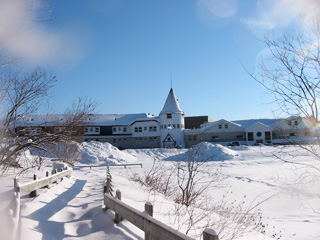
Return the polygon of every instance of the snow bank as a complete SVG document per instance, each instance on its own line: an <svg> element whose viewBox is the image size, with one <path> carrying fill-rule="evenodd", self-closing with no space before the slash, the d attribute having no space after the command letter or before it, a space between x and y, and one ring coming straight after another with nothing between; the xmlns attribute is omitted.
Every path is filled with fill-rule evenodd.
<svg viewBox="0 0 320 240"><path fill-rule="evenodd" d="M53 173L56 169L58 173L59 171L60 173L61 169L66 169L68 166L66 163L54 161L52 164L52 171Z"/></svg>
<svg viewBox="0 0 320 240"><path fill-rule="evenodd" d="M191 157L193 158L197 161L222 161L232 159L237 156L239 156L239 154L235 151L223 146L219 144L212 144L208 142L203 142L196 145L191 148L186 152L178 155L166 158L165 160L170 161L184 161L189 160L187 159Z"/></svg>
<svg viewBox="0 0 320 240"><path fill-rule="evenodd" d="M81 158L81 163L88 163L86 164L95 163L102 163L100 162L109 163L124 163L136 161L136 157L133 156L125 152L123 152L111 144L109 143L105 143L97 142L91 141L93 142L84 142L80 144Z"/></svg>
<svg viewBox="0 0 320 240"><path fill-rule="evenodd" d="M212 144L208 142L204 142L195 146L195 148L201 147L200 148L200 152L205 152L209 160L220 161L231 159L240 155L235 151L230 149L219 144Z"/></svg>

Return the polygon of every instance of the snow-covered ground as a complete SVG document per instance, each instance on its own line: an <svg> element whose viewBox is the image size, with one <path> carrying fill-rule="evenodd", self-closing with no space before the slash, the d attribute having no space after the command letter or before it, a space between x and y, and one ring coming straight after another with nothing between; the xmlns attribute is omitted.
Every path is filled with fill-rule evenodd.
<svg viewBox="0 0 320 240"><path fill-rule="evenodd" d="M268 224L265 235L253 232L234 239L266 239L276 232L281 239L299 240L308 239L320 239L320 187L319 172L313 174L311 169L286 163L277 159L273 156L275 152L279 152L279 147L248 147L244 146L229 148L220 145L204 144L202 148L208 161L199 170L200 178L207 179L207 173L214 173L218 169L223 178L213 187L209 189L208 194L212 202L227 200L231 202L235 199L241 201L245 198L244 207L261 203L257 208L261 209L264 224ZM144 239L144 233L140 230L125 220L116 226L113 221L114 213L109 210L105 212L103 208L103 186L106 175L106 167L87 168L75 168L70 179L65 178L62 182L47 189L40 190L40 195L32 199L26 196L22 197L21 213L22 217L22 239L131 239ZM81 144L82 157L81 165L102 165L106 163L142 163L143 169L138 166L125 167L110 167L114 189L121 190L123 201L139 210L144 211L144 202L149 201L154 204L154 217L170 226L184 230L183 224L174 215L176 206L171 196L165 196L156 192L134 180L145 175L154 165L155 159L164 171L175 169L180 161L187 158L186 149L142 149L121 151L109 144L93 142ZM4 216L13 193L12 186L15 173L11 172L6 176L1 178L0 197L2 216ZM295 146L286 147L287 153L277 153L284 158L289 158L289 153L298 152ZM294 160L307 163L312 157L302 154ZM33 171L20 175L22 182L30 181ZM0 221L0 227L4 228L7 218L2 217ZM50 168L50 162L47 158L47 168ZM38 176L45 175L42 169ZM26 154L27 159L33 156ZM0 230L2 235L5 229ZM195 234L191 229L190 234ZM3 234L0 239L5 239Z"/></svg>

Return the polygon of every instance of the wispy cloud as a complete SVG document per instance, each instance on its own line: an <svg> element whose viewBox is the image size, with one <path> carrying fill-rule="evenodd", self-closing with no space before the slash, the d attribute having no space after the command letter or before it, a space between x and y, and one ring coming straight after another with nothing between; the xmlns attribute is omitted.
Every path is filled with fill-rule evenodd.
<svg viewBox="0 0 320 240"><path fill-rule="evenodd" d="M198 0L198 3L199 7L216 17L220 17L225 18L232 17L236 15L238 10L238 0Z"/></svg>
<svg viewBox="0 0 320 240"><path fill-rule="evenodd" d="M55 31L46 29L46 23L37 21L42 14L46 15L42 10L43 5L41 0L0 0L0 47L8 52L12 55L21 57L27 60L38 64L43 62L48 63L58 62L63 59L64 61L69 60L73 60L79 56L79 55L74 46L79 46L79 43L76 37L66 30Z"/></svg>
<svg viewBox="0 0 320 240"><path fill-rule="evenodd" d="M249 25L253 29L260 29L269 30L273 29L286 27L292 24L298 25L312 21L320 18L320 0L258 0L256 9L247 18L243 18L242 22Z"/></svg>

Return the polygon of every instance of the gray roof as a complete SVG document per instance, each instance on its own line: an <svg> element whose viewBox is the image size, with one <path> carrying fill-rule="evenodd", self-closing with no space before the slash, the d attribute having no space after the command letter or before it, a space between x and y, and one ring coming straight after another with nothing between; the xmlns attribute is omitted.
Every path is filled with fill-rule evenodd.
<svg viewBox="0 0 320 240"><path fill-rule="evenodd" d="M88 116L88 118L84 120L88 126L109 126L126 125L130 125L137 121L152 121L150 120L158 121L159 117L155 117L151 115L144 113L140 113L138 114L92 114ZM22 117L18 119L15 125L18 126L56 126L63 125L69 115L61 114L33 114L35 115L30 115Z"/></svg>
<svg viewBox="0 0 320 240"><path fill-rule="evenodd" d="M174 92L172 88L171 87L169 94L167 98L164 106L160 114L166 114L167 112L176 113L183 113L183 112L179 104Z"/></svg>
<svg viewBox="0 0 320 240"><path fill-rule="evenodd" d="M232 122L241 125L242 128L245 129L246 129L258 123L262 123L262 124L267 126L271 128L272 128L278 123L282 121L284 119L250 119L248 120L242 120L230 121Z"/></svg>

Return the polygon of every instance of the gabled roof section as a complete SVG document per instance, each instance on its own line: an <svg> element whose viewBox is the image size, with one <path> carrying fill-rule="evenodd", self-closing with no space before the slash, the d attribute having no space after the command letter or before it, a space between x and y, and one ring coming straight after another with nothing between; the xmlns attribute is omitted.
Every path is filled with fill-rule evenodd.
<svg viewBox="0 0 320 240"><path fill-rule="evenodd" d="M257 122L245 129L245 131L248 131L253 128L261 126L260 127L260 128L269 129L271 129L271 127L267 125L260 122Z"/></svg>
<svg viewBox="0 0 320 240"><path fill-rule="evenodd" d="M208 131L210 129L215 127L220 124L229 124L230 126L232 125L234 126L242 129L242 126L234 122L228 121L224 119L220 119L220 120L214 122L210 122L206 124L201 128L200 129L200 133L202 133Z"/></svg>
<svg viewBox="0 0 320 240"><path fill-rule="evenodd" d="M250 119L246 120L241 120L231 121L238 124L245 129L249 128L249 127L254 125L255 124L259 122L271 128L272 128L281 121L284 119Z"/></svg>
<svg viewBox="0 0 320 240"><path fill-rule="evenodd" d="M167 112L176 113L183 113L183 112L179 104L174 92L172 88L171 87L169 94L167 98L164 106L160 114L166 114Z"/></svg>

